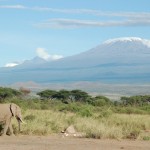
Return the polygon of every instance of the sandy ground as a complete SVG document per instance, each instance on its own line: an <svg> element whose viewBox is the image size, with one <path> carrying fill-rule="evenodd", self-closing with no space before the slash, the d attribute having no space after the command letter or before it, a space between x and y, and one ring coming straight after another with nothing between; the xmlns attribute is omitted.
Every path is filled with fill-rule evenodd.
<svg viewBox="0 0 150 150"><path fill-rule="evenodd" d="M43 136L24 136L8 137L10 136L4 137L0 137L0 150L118 150L122 149L127 150L150 150L150 141L126 140L116 141L118 140L100 140L90 139L71 137L66 137L60 136L56 135L58 136L47 136L49 137Z"/></svg>

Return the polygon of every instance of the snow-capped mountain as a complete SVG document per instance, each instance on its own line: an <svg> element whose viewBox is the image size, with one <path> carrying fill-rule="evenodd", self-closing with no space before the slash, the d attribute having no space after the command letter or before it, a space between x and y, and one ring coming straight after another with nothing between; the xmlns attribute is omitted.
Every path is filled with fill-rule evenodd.
<svg viewBox="0 0 150 150"><path fill-rule="evenodd" d="M139 38L135 38L131 37L133 38L121 38L109 40L94 48L83 53L73 56L69 57L53 63L48 63L46 67L54 67L54 68L62 66L63 67L90 67L104 64L115 63L141 63L147 61L149 64L150 50L150 41Z"/></svg>
<svg viewBox="0 0 150 150"><path fill-rule="evenodd" d="M116 83L124 82L122 83L131 82L150 82L150 40L143 39L134 37L129 37L125 38L112 39L107 41L94 48L80 54L60 59L56 61L50 62L34 63L31 65L30 61L27 66L23 64L17 66L12 69L8 69L7 71L0 70L0 80L9 83L20 81L24 81L47 82L55 82L78 81L90 81L113 82L118 82Z"/></svg>

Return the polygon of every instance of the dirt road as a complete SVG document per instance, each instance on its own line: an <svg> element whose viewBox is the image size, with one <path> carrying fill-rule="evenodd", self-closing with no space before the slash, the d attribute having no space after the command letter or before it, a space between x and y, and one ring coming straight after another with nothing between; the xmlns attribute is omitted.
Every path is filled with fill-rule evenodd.
<svg viewBox="0 0 150 150"><path fill-rule="evenodd" d="M0 137L0 150L118 150L122 149L127 150L150 150L150 142L148 141L141 141L135 140L137 141L129 140L123 140L119 141L115 140L100 140L90 139L78 138L74 138L58 136L47 136L49 137L41 136L18 136L14 137Z"/></svg>

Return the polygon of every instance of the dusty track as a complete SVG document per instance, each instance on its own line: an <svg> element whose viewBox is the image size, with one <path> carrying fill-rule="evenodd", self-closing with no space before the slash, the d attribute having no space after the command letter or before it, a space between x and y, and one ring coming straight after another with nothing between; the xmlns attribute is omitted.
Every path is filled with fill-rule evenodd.
<svg viewBox="0 0 150 150"><path fill-rule="evenodd" d="M47 136L49 137L41 136L18 136L14 137L0 137L0 150L118 150L122 149L129 150L150 150L150 142L148 141L141 141L135 140L137 141L129 140L123 140L119 141L115 140L100 140L90 139L78 138L74 138L58 136Z"/></svg>

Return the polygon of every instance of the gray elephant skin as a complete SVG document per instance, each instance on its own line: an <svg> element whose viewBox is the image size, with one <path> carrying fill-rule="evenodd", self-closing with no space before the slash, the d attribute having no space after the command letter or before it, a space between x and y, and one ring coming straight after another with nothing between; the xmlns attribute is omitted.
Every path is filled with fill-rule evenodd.
<svg viewBox="0 0 150 150"><path fill-rule="evenodd" d="M8 128L10 131L10 135L14 135L11 120L12 122L12 118L15 117L17 119L18 123L19 130L20 132L20 123L23 122L22 119L21 110L19 106L13 103L9 104L0 104L0 124L3 124L4 125L4 129L2 130L1 135L4 136L6 135Z"/></svg>

